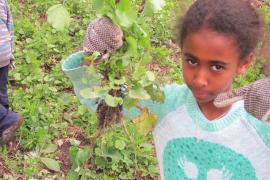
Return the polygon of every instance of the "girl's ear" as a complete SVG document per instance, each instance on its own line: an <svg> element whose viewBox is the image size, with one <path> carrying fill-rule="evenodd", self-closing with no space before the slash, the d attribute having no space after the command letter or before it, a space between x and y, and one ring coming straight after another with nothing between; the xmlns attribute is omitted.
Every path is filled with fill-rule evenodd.
<svg viewBox="0 0 270 180"><path fill-rule="evenodd" d="M242 63L241 61L238 67L237 73L240 74L244 74L250 66L252 63L254 58L254 54L253 52L249 54L242 60L241 59Z"/></svg>

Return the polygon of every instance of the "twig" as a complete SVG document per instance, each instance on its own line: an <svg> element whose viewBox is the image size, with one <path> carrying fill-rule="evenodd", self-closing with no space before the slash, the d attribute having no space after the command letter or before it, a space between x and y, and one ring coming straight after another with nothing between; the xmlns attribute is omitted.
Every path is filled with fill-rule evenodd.
<svg viewBox="0 0 270 180"><path fill-rule="evenodd" d="M130 139L132 143L134 143L134 139L133 138L130 134L126 126L124 118L120 118L122 119L122 124L124 128L124 130L129 139Z"/></svg>
<svg viewBox="0 0 270 180"><path fill-rule="evenodd" d="M145 5L145 0L142 0L142 1L139 8L138 13L139 14L141 14L143 12Z"/></svg>
<svg viewBox="0 0 270 180"><path fill-rule="evenodd" d="M143 108L138 105L136 105L136 109L137 108L142 112L144 108Z"/></svg>

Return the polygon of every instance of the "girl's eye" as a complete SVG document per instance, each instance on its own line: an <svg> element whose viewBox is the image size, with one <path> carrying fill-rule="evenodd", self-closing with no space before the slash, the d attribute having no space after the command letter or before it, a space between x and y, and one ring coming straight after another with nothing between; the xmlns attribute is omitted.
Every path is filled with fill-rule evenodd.
<svg viewBox="0 0 270 180"><path fill-rule="evenodd" d="M211 67L213 71L219 72L225 69L224 68L224 67L220 65L214 65Z"/></svg>
<svg viewBox="0 0 270 180"><path fill-rule="evenodd" d="M197 61L196 61L192 59L186 59L187 63L192 66L196 66L198 64Z"/></svg>

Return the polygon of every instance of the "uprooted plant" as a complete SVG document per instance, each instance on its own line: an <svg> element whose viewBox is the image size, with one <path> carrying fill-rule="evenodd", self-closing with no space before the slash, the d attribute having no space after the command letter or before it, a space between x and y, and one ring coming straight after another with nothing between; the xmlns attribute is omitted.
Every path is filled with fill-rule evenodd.
<svg viewBox="0 0 270 180"><path fill-rule="evenodd" d="M98 38L89 38L87 43L85 39L84 48L85 51L89 50L90 53L85 53L85 57L89 75L99 84L80 91L83 98L90 99L99 98L100 100L97 109L97 116L99 120L99 128L103 130L115 123L120 122L123 117L123 108L131 108L137 106L140 100L150 99L154 101L163 102L163 94L157 84L155 74L151 71L147 70L146 65L152 62L152 55L155 47L151 46L151 38L149 35L150 25L146 23L145 19L152 15L163 6L163 1L143 1L139 7L136 7L135 1L123 0L118 1L112 0L98 0L94 2L94 8L97 12L97 14L103 17L96 20L90 25L86 36L91 34L94 30L104 36L100 39L108 39L109 47L106 49L100 42ZM110 36L98 28L95 29L96 21L105 21L111 21L115 26L119 27L120 31L115 28L116 36ZM94 52L96 43L101 47L98 52ZM117 37L121 39L123 34L123 41L117 41ZM106 27L102 29L106 32ZM119 47L120 49L116 51Z"/></svg>

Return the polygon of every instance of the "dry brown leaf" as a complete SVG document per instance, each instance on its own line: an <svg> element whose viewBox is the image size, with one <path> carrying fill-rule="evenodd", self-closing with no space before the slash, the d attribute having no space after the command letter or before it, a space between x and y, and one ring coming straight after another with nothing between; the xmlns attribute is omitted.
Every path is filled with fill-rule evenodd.
<svg viewBox="0 0 270 180"><path fill-rule="evenodd" d="M144 135L146 135L151 131L152 131L154 125L157 121L158 120L158 116L149 111L148 108L140 108L141 113L142 114L134 119L133 118L133 123L134 123L136 127L138 132Z"/></svg>

